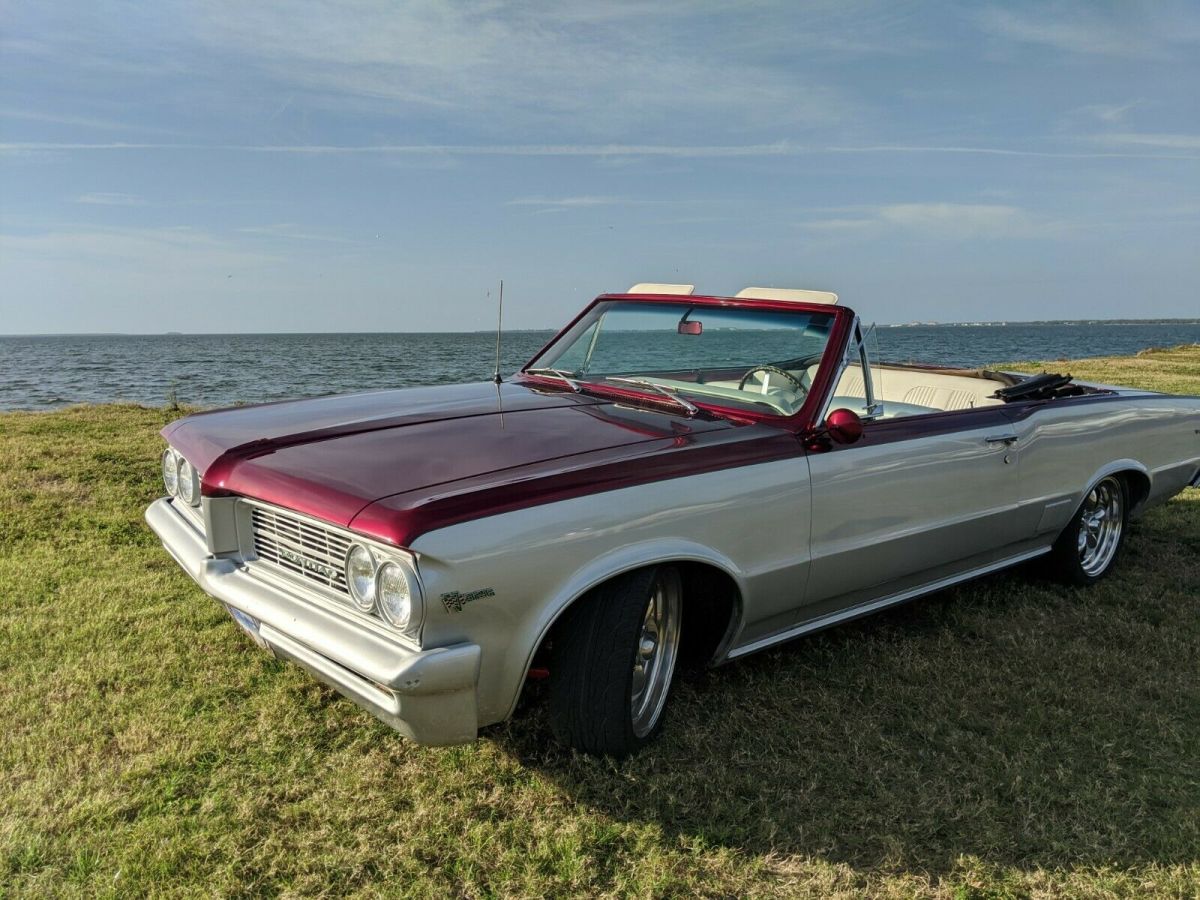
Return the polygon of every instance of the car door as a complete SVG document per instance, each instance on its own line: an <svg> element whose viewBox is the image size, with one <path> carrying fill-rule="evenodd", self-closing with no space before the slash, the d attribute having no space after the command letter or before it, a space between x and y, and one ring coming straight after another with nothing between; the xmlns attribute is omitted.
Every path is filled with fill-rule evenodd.
<svg viewBox="0 0 1200 900"><path fill-rule="evenodd" d="M862 437L854 444L819 446L808 453L812 503L809 583L797 622L823 617L840 609L932 581L1000 557L1024 537L1018 514L1018 453L1012 423L999 406L886 419L886 404L874 403L869 357L859 338L858 357L847 365L848 381L853 382L856 366L865 386L860 415L866 414Z"/></svg>

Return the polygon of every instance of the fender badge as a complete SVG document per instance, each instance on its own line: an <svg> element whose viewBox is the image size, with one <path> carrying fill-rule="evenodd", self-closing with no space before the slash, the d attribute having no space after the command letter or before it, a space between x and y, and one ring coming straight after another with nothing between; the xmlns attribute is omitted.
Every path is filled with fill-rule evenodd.
<svg viewBox="0 0 1200 900"><path fill-rule="evenodd" d="M461 612L466 604L475 600L495 596L495 591L491 588L485 588L464 593L456 591L441 594L440 598L448 612Z"/></svg>

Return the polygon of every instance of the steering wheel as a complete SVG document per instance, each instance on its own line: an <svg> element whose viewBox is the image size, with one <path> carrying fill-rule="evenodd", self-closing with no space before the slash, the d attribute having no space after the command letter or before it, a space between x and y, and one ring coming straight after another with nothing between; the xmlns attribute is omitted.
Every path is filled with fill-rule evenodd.
<svg viewBox="0 0 1200 900"><path fill-rule="evenodd" d="M744 390L746 384L752 375L758 372L765 372L777 374L782 376L793 384L802 393L807 393L807 387L796 377L787 371L774 365L761 365L753 368L746 372L742 377L738 386L738 390Z"/></svg>

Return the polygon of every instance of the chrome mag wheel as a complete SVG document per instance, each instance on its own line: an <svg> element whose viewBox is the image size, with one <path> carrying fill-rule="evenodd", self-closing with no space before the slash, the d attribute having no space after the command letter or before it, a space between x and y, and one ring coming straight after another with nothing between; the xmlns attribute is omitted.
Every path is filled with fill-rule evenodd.
<svg viewBox="0 0 1200 900"><path fill-rule="evenodd" d="M658 571L652 583L634 658L630 705L633 731L640 738L649 734L657 723L669 693L679 648L682 586L678 571L664 567Z"/></svg>
<svg viewBox="0 0 1200 900"><path fill-rule="evenodd" d="M1111 562L1120 543L1124 523L1123 494L1122 487L1115 477L1109 475L1092 489L1084 500L1081 513L1077 538L1077 550L1081 567L1086 576L1093 577L1104 572Z"/></svg>

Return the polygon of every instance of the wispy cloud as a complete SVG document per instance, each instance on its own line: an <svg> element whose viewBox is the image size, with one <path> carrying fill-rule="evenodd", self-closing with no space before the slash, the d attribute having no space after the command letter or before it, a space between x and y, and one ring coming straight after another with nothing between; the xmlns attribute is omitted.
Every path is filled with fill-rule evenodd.
<svg viewBox="0 0 1200 900"><path fill-rule="evenodd" d="M842 216L809 219L799 222L798 227L808 232L833 234L840 233L863 232L876 227L881 223L877 215L864 215L860 217Z"/></svg>
<svg viewBox="0 0 1200 900"><path fill-rule="evenodd" d="M353 243L349 239L338 236L313 232L293 223L279 223L269 225L243 227L238 229L239 233L254 235L262 237L279 238L290 240L311 241L329 243Z"/></svg>
<svg viewBox="0 0 1200 900"><path fill-rule="evenodd" d="M76 203L88 205L114 206L133 207L146 205L146 201L137 195L115 192L94 192L82 194L74 199Z"/></svg>
<svg viewBox="0 0 1200 900"><path fill-rule="evenodd" d="M776 4L734 9L708 2L614 3L584 15L572 4L530 5L499 0L468 0L462 3L377 4L365 2L337 5L311 0L247 6L231 0L200 5L190 29L204 44L238 58L281 86L305 92L311 102L345 104L347 97L377 112L445 115L491 132L521 124L586 135L701 133L693 123L720 121L722 132L768 125L786 128L843 122L856 109L852 98L822 80L818 71L800 81L762 54L729 52L763 30L754 26L765 10L780 16L786 9ZM819 31L820 17L813 16L810 29L791 29L796 34Z"/></svg>
<svg viewBox="0 0 1200 900"><path fill-rule="evenodd" d="M181 135L178 131L172 129L123 121L40 110L10 108L0 108L0 119L37 122L91 129L118 131L136 131L148 134Z"/></svg>
<svg viewBox="0 0 1200 900"><path fill-rule="evenodd" d="M659 199L635 198L620 196L587 195L556 197L533 196L516 198L505 202L510 206L537 207L544 210L563 210L627 206L662 205L671 201Z"/></svg>
<svg viewBox="0 0 1200 900"><path fill-rule="evenodd" d="M955 240L1043 237L1062 234L1066 229L1064 223L1048 220L1016 206L1001 204L972 204L941 202L918 202L865 207L855 211L847 209L848 214L799 222L799 227L808 231L831 234L893 232L916 235L924 239L933 238Z"/></svg>
<svg viewBox="0 0 1200 900"><path fill-rule="evenodd" d="M1037 5L1033 10L994 6L981 11L976 19L981 28L994 36L1019 43L1048 47L1065 53L1140 59L1171 59L1180 48L1200 41L1200 18L1187 5L1131 3L1110 5L1051 2Z"/></svg>
<svg viewBox="0 0 1200 900"><path fill-rule="evenodd" d="M310 144L277 145L105 142L0 142L0 151L20 152L43 151L216 151L272 154L327 155L402 155L487 156L568 156L591 157L616 156L666 156L680 158L749 157L794 154L813 150L781 142L770 144L726 145L584 144L495 144L487 145L447 144L380 144L358 145Z"/></svg>
<svg viewBox="0 0 1200 900"><path fill-rule="evenodd" d="M359 145L316 144L238 144L18 142L0 143L0 153L128 151L222 152L324 156L350 155L435 156L586 157L666 157L680 159L706 159L812 155L873 154L940 154L1002 156L1059 159L1149 158L1164 159L1196 159L1195 153L1154 153L1123 151L1094 151L1046 150L1024 147L883 144L863 145L810 145L780 141L772 143L737 145L591 144L381 144ZM1194 148L1187 140L1174 144L1149 140L1168 136L1144 135L1142 140L1114 141L1110 143L1141 144L1182 151Z"/></svg>
<svg viewBox="0 0 1200 900"><path fill-rule="evenodd" d="M1039 222L1027 212L1015 206L991 204L919 203L884 205L878 211L879 218L884 222L902 229L934 232L944 236L991 237L1026 237L1032 234L1045 234L1047 223Z"/></svg>
<svg viewBox="0 0 1200 900"><path fill-rule="evenodd" d="M1073 16L1058 17L1055 13L1028 14L1011 9L991 8L981 12L980 22L986 31L1017 42L1047 46L1066 52L1123 56L1152 56L1154 46L1145 36L1120 30L1115 24L1087 19L1087 11L1076 8Z"/></svg>
<svg viewBox="0 0 1200 900"><path fill-rule="evenodd" d="M1196 158L1189 154L1176 155L1118 152L1103 152L1043 150L1033 148L955 145L884 145L836 146L815 149L809 152L822 152L834 154L941 154L999 156L1057 159L1148 158Z"/></svg>
<svg viewBox="0 0 1200 900"><path fill-rule="evenodd" d="M1123 121L1130 111L1142 103L1138 99L1121 104L1091 104L1081 107L1078 111L1106 123L1113 124Z"/></svg>
<svg viewBox="0 0 1200 900"><path fill-rule="evenodd" d="M1181 151L1200 151L1200 134L1174 133L1146 133L1122 132L1096 135L1091 138L1096 142L1116 146L1133 146L1150 147Z"/></svg>
<svg viewBox="0 0 1200 900"><path fill-rule="evenodd" d="M235 243L206 231L184 226L135 228L62 228L31 234L0 234L0 247L29 259L42 259L73 264L100 265L109 270L132 264L160 273L176 270L223 272L262 264L275 258L267 254L243 249Z"/></svg>

